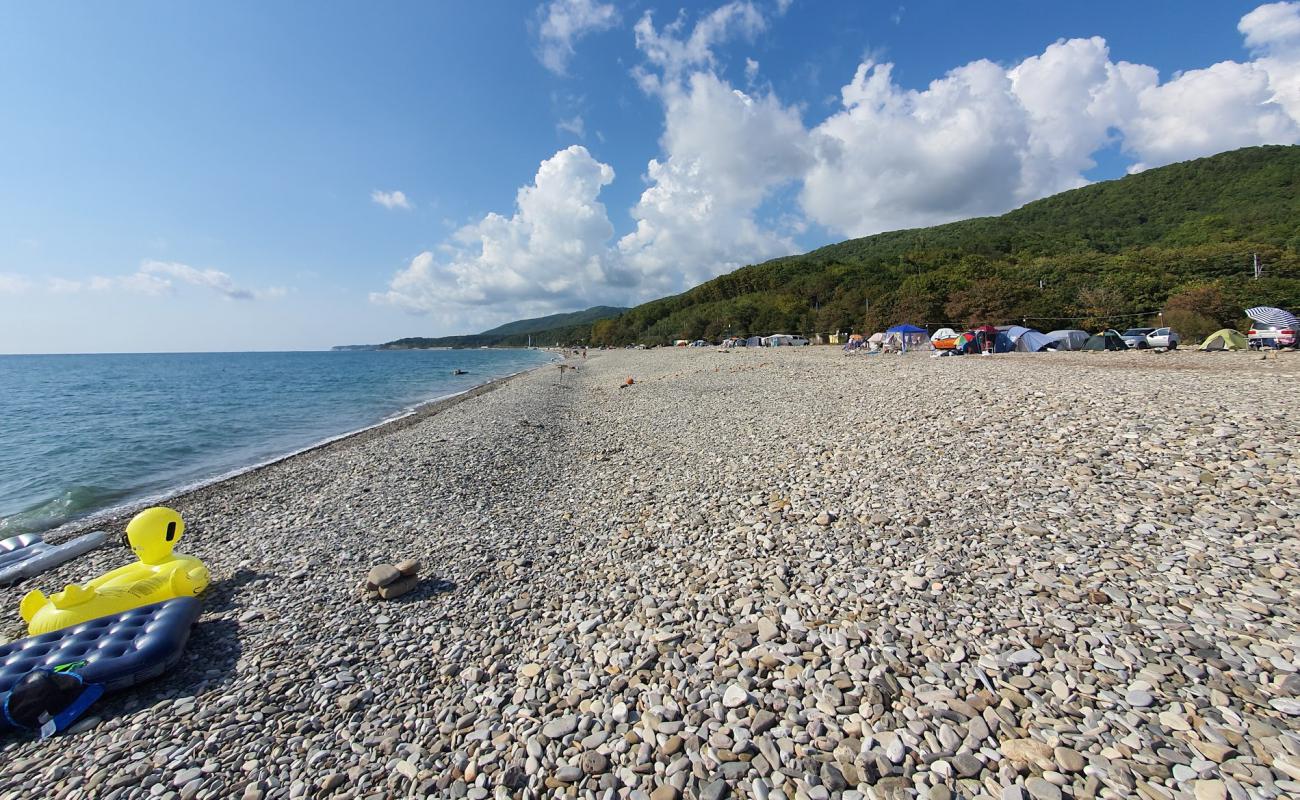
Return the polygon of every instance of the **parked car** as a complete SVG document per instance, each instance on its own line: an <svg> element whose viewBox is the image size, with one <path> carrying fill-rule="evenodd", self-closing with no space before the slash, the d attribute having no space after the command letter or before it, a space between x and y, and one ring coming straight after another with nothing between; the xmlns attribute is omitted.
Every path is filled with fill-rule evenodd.
<svg viewBox="0 0 1300 800"><path fill-rule="evenodd" d="M1258 349L1265 347L1272 348L1297 346L1297 332L1294 328L1255 322L1248 331L1247 336L1251 348Z"/></svg>
<svg viewBox="0 0 1300 800"><path fill-rule="evenodd" d="M1126 346L1131 349L1144 349L1148 347L1147 336L1155 330L1154 328L1130 328L1120 334Z"/></svg>
<svg viewBox="0 0 1300 800"><path fill-rule="evenodd" d="M810 343L808 339L800 336L792 336L789 344L793 346L808 346Z"/></svg>
<svg viewBox="0 0 1300 800"><path fill-rule="evenodd" d="M1180 343L1181 339L1178 333L1167 327L1156 329L1146 335L1145 339L1147 347L1154 349L1167 349L1172 350L1177 348Z"/></svg>

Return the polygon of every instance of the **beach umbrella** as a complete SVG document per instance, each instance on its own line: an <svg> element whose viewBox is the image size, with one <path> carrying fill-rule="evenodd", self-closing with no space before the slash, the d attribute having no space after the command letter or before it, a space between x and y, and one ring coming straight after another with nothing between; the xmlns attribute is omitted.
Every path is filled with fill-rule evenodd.
<svg viewBox="0 0 1300 800"><path fill-rule="evenodd" d="M1253 307L1245 310L1247 317L1257 322L1274 326L1296 328L1300 323L1295 315L1288 311L1274 307Z"/></svg>

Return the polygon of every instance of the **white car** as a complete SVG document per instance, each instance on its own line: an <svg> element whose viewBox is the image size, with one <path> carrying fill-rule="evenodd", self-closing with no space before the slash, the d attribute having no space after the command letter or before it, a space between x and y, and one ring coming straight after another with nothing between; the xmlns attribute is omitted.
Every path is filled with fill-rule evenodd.
<svg viewBox="0 0 1300 800"><path fill-rule="evenodd" d="M1153 349L1176 349L1180 343L1181 337L1174 331L1167 327L1163 327L1154 330L1146 335L1145 339L1147 347Z"/></svg>
<svg viewBox="0 0 1300 800"><path fill-rule="evenodd" d="M1146 337L1156 329L1151 328L1130 328L1120 334L1126 346L1130 349L1143 349L1149 346Z"/></svg>
<svg viewBox="0 0 1300 800"><path fill-rule="evenodd" d="M810 343L808 339L800 336L792 336L789 343L792 346L808 346Z"/></svg>
<svg viewBox="0 0 1300 800"><path fill-rule="evenodd" d="M1300 346L1300 340L1295 329L1286 326L1255 322L1250 327L1247 336L1251 348L1258 349L1263 347L1272 348Z"/></svg>

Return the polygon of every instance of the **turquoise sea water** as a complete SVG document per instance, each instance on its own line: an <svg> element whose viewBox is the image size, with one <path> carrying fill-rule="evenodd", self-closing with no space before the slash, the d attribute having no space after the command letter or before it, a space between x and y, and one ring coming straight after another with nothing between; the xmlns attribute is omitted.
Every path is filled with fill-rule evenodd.
<svg viewBox="0 0 1300 800"><path fill-rule="evenodd" d="M551 355L523 349L258 353L143 354L0 356L0 538L50 528L110 508L205 482L396 416L416 405L545 363Z"/></svg>

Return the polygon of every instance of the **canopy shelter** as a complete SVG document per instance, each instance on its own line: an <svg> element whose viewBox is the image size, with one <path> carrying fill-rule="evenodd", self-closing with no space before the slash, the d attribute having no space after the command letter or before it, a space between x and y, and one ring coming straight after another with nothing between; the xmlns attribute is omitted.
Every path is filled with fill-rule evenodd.
<svg viewBox="0 0 1300 800"><path fill-rule="evenodd" d="M1245 310L1246 316L1254 321L1268 325L1284 328L1295 328L1300 326L1300 322L1294 314L1281 308L1271 307L1253 307Z"/></svg>
<svg viewBox="0 0 1300 800"><path fill-rule="evenodd" d="M929 338L926 329L905 323L890 327L885 331L888 342L897 342L904 353L908 350L909 346L914 348L928 342Z"/></svg>
<svg viewBox="0 0 1300 800"><path fill-rule="evenodd" d="M1107 330L1089 337L1082 349L1086 351L1124 351L1128 349L1120 334L1113 330Z"/></svg>
<svg viewBox="0 0 1300 800"><path fill-rule="evenodd" d="M1222 329L1208 336L1198 349L1204 351L1243 350L1247 349L1249 345L1247 338L1238 331L1230 329Z"/></svg>
<svg viewBox="0 0 1300 800"><path fill-rule="evenodd" d="M995 336L1000 332L998 328L990 324L985 324L969 329L975 333L983 333L989 336Z"/></svg>
<svg viewBox="0 0 1300 800"><path fill-rule="evenodd" d="M1052 346L1058 350L1081 350L1091 336L1085 331L1076 329L1063 329L1050 332L1046 336Z"/></svg>
<svg viewBox="0 0 1300 800"><path fill-rule="evenodd" d="M1019 336L1015 343L1014 351L1019 352L1039 352L1051 345L1052 341L1047 335L1035 330L1029 329Z"/></svg>

